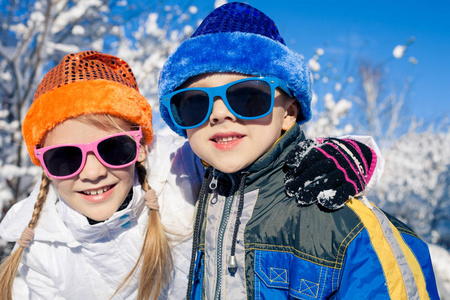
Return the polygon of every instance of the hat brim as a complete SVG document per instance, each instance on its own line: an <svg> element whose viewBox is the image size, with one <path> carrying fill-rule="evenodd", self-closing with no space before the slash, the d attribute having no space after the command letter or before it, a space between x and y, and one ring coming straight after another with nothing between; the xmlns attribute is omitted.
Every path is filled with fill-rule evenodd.
<svg viewBox="0 0 450 300"><path fill-rule="evenodd" d="M164 95L173 91L191 77L205 73L224 72L231 72L257 76L272 76L283 79L301 105L301 112L297 119L300 124L311 119L311 79L309 67L301 55L291 50L281 43L260 35L240 32L231 33L218 33L199 36L186 40L166 62L161 72L159 82L159 92L160 104ZM171 129L180 135L186 137L186 132L173 124L168 111L164 105L160 105L161 118L167 123Z"/></svg>
<svg viewBox="0 0 450 300"><path fill-rule="evenodd" d="M37 99L33 103L28 111L23 123L22 130L29 154L33 163L39 166L39 161L34 154L34 147L40 144L45 136L45 134L57 125L70 118L74 118L81 115L96 114L106 114L121 118L132 123L141 125L146 143L150 144L153 138L152 117L152 112L151 107L147 100L136 90L119 83L109 80L98 79L100 80L93 80L76 82L59 87L42 95Z"/></svg>

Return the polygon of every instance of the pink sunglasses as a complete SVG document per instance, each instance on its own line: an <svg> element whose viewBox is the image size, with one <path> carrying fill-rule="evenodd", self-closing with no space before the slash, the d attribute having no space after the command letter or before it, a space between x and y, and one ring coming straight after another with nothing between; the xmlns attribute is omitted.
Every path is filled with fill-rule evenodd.
<svg viewBox="0 0 450 300"><path fill-rule="evenodd" d="M41 148L35 148L34 152L44 169L50 177L58 179L66 179L77 175L81 172L85 165L88 152L93 152L97 158L104 166L115 169L126 167L136 162L138 157L139 151L140 141L143 136L140 126L139 130L124 132L108 136L90 143L70 144L65 144L57 145Z"/></svg>

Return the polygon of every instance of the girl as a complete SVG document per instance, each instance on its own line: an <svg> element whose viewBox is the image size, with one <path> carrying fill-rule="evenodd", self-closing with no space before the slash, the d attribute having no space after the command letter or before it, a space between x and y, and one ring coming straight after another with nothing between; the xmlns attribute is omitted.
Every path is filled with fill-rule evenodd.
<svg viewBox="0 0 450 300"><path fill-rule="evenodd" d="M140 94L132 71L122 59L92 51L66 55L63 61L48 73L39 85L32 104L23 122L23 133L32 162L44 169L39 189L35 189L27 199L16 204L9 212L0 226L0 235L6 240L18 240L15 251L0 267L0 294L3 299L12 299L13 283L17 269L25 281L32 299L156 299L169 279L175 281L187 276L176 271L171 274L172 258L168 239L158 212L158 203L155 193L147 182L146 160L147 154L146 147L153 139L151 108L146 99ZM184 201L170 195L162 205L165 211L174 210L171 198L177 201L176 207L184 210L188 216L192 213L193 201ZM174 245L176 269L185 270L186 266L180 267L188 255L177 255L183 252L182 244L190 245L189 241ZM185 191L183 199L194 199L195 179L185 178L194 184ZM152 174L159 193L168 194L162 191L164 178ZM172 284L170 289L164 289L165 297L177 297L175 293L176 286ZM175 217L167 213L165 223L174 224ZM185 163L181 163L176 174L182 176ZM173 194L180 195L177 186L171 186ZM196 165L193 157L185 157L191 164ZM160 165L168 160L152 159Z"/></svg>

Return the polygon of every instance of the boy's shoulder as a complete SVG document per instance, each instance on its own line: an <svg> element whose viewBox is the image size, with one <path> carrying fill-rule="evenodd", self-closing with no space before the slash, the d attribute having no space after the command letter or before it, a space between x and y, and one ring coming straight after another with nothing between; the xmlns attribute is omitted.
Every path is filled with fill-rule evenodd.
<svg viewBox="0 0 450 300"><path fill-rule="evenodd" d="M397 218L384 211L383 212L389 220L397 229L400 233L408 234L409 235L415 238L420 239L420 237L407 225Z"/></svg>
<svg viewBox="0 0 450 300"><path fill-rule="evenodd" d="M365 228L358 216L353 210L346 206L336 211L328 211L321 209L318 205L300 206L292 199L286 198L282 201L275 203L263 213L258 214L246 227L247 238L246 243L248 248L263 251L267 251L289 253L300 259L333 268L340 264L345 256L346 249ZM264 230L264 235L259 234Z"/></svg>
<svg viewBox="0 0 450 300"><path fill-rule="evenodd" d="M421 240L414 231L401 221L376 207L372 205L367 205L362 201L354 198L349 200L346 206L334 211L324 209L315 204L304 206L298 205L293 199L285 198L284 201L280 201L274 204L267 212L266 218L263 218L265 224L283 225L278 228L280 232L289 232L299 245L303 244L305 238L316 237L320 237L315 241L330 241L334 244L342 245L353 240L358 235L363 231L378 232L382 232L387 224L392 224L394 229L401 234L407 234L413 238Z"/></svg>
<svg viewBox="0 0 450 300"><path fill-rule="evenodd" d="M311 236L318 235L322 236L324 240L329 236L333 243L341 245L352 239L363 230L364 225L360 218L352 209L347 206L345 206L337 210L327 210L315 204L308 206L300 206L297 204L298 209L296 213L293 209L290 214L298 214L297 218L299 222L299 229L304 233L308 232Z"/></svg>
<svg viewBox="0 0 450 300"><path fill-rule="evenodd" d="M340 209L332 211L324 209L315 204L308 206L301 206L295 205L299 209L290 209L290 215L299 215L295 218L304 219L299 222L307 224L315 224L316 230L329 231L340 232L348 238L351 234L358 233L364 229L372 230L376 227L382 229L386 226L392 224L393 228L402 234L407 234L414 238L420 239L418 235L408 226L400 220L365 200L353 198L348 201L346 205ZM311 228L311 226L306 227Z"/></svg>
<svg viewBox="0 0 450 300"><path fill-rule="evenodd" d="M277 251L281 250L290 252L300 259L313 260L323 265L333 267L338 260L340 264L351 244L356 248L363 247L369 247L374 244L384 243L395 238L397 239L407 234L407 243L416 250L423 247L424 243L409 227L397 219L385 213L374 206L371 208L361 201L353 198L341 209L333 211L324 210L315 204L307 206L299 206L294 201L275 204L261 220L260 224L249 224L246 229L254 233L247 244L255 249ZM257 231L265 228L265 236L260 236Z"/></svg>

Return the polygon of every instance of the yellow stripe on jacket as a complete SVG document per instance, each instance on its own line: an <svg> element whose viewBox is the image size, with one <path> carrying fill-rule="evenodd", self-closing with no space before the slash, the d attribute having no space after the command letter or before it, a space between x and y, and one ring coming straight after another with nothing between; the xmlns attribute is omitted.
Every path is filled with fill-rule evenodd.
<svg viewBox="0 0 450 300"><path fill-rule="evenodd" d="M365 226L370 238L373 247L377 255L382 267L386 281L388 291L391 299L408 299L415 298L420 295L420 299L428 300L429 296L427 291L424 277L420 265L409 247L402 238L399 232L379 209L374 206L370 208L361 201L357 199L352 199L347 202L348 207L352 209L359 217ZM398 244L397 249L401 249L401 253L397 253L397 255L402 255L402 260L407 262L407 266L400 266L394 250L389 241ZM390 228L383 228L379 218L384 218L383 222L388 222ZM405 278L411 278L410 282L405 284ZM386 234L390 234L387 238Z"/></svg>

